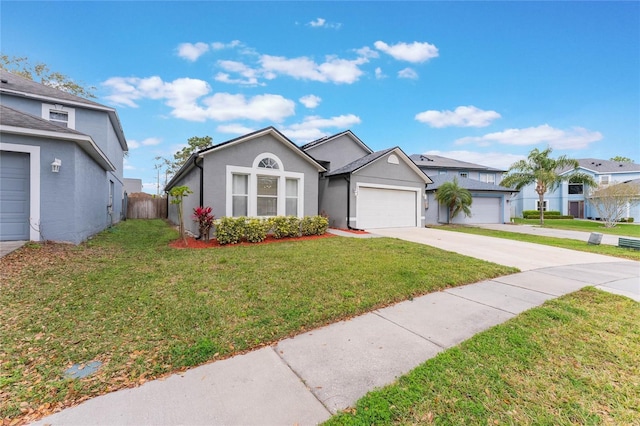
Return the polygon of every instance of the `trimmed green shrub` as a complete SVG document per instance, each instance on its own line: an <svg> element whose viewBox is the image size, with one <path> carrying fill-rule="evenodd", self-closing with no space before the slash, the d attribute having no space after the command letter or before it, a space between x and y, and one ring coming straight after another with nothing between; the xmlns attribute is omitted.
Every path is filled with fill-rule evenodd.
<svg viewBox="0 0 640 426"><path fill-rule="evenodd" d="M301 235L321 235L325 234L328 227L328 218L321 216L305 216L301 222Z"/></svg>
<svg viewBox="0 0 640 426"><path fill-rule="evenodd" d="M289 237L296 237L300 235L300 218L293 216L278 216L270 219L273 234L274 238L279 239Z"/></svg>
<svg viewBox="0 0 640 426"><path fill-rule="evenodd" d="M240 242L245 233L245 229L246 217L223 217L216 222L216 238L219 244L223 245L230 244L236 244Z"/></svg>
<svg viewBox="0 0 640 426"><path fill-rule="evenodd" d="M559 219L574 219L574 217L570 215L549 215L551 216L544 215L544 219L550 219L548 220ZM528 215L524 216L524 219L539 219L539 214L536 214L532 215Z"/></svg>
<svg viewBox="0 0 640 426"><path fill-rule="evenodd" d="M535 210L527 210L523 211L523 217L528 216L535 216L539 217L539 211ZM553 216L560 216L562 212L558 211L546 211L544 212L543 213L544 217Z"/></svg>
<svg viewBox="0 0 640 426"><path fill-rule="evenodd" d="M245 223L245 236L247 241L253 243L263 242L266 238L267 234L271 228L272 224L271 220L267 219L253 218L249 218Z"/></svg>
<svg viewBox="0 0 640 426"><path fill-rule="evenodd" d="M632 223L634 222L634 218L632 217L628 217L630 218L621 218L620 221L622 223Z"/></svg>

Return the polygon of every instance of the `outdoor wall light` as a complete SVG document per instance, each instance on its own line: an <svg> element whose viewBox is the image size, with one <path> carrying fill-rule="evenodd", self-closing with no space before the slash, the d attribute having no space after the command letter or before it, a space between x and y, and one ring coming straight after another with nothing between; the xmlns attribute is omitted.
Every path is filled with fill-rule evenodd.
<svg viewBox="0 0 640 426"><path fill-rule="evenodd" d="M54 173L58 173L60 169L61 164L61 160L57 158L56 157L52 163L51 162L52 172Z"/></svg>

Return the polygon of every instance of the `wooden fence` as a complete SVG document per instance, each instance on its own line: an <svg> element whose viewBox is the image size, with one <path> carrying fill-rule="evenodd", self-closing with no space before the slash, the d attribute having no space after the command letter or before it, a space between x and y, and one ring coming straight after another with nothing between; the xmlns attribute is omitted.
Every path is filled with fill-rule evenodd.
<svg viewBox="0 0 640 426"><path fill-rule="evenodd" d="M127 210L126 215L127 219L150 219L159 218L166 219L168 216L168 202L167 198L158 198L136 197L128 197L127 202Z"/></svg>

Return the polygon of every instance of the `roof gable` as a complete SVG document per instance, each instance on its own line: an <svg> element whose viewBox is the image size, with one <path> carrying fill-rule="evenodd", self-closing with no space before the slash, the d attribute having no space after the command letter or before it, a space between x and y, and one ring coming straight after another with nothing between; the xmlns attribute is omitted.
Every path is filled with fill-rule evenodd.
<svg viewBox="0 0 640 426"><path fill-rule="evenodd" d="M332 142L343 136L349 137L352 141L358 145L368 153L373 153L373 150L372 150L350 130L345 131L341 132L334 135L324 137L308 143L301 147L305 152L310 149Z"/></svg>
<svg viewBox="0 0 640 426"><path fill-rule="evenodd" d="M395 154L407 165L426 183L430 184L432 181L398 146L388 149L375 152L360 158L338 169L332 171L326 174L327 177L355 173L370 165L391 153Z"/></svg>
<svg viewBox="0 0 640 426"><path fill-rule="evenodd" d="M306 161L314 166L319 172L326 171L326 169L294 143L272 126L241 136L221 143L205 149L197 153L197 157L203 157L210 154L232 146L247 142L266 135L270 135L296 153Z"/></svg>

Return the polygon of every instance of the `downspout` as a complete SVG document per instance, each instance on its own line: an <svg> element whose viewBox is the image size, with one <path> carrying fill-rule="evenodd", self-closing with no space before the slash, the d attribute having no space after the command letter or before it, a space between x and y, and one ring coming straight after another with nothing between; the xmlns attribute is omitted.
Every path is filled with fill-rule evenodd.
<svg viewBox="0 0 640 426"><path fill-rule="evenodd" d="M197 155L194 159L194 165L198 168L200 169L200 180L199 201L199 206L203 207L203 169L202 164L199 165L197 161L198 160L198 156ZM194 239L199 240L203 237L201 233L199 233L199 235Z"/></svg>
<svg viewBox="0 0 640 426"><path fill-rule="evenodd" d="M364 230L352 227L350 224L350 189L351 191L350 184L350 179L348 176L344 178L347 183L347 215L346 219L347 227L349 230L360 231L364 231Z"/></svg>

